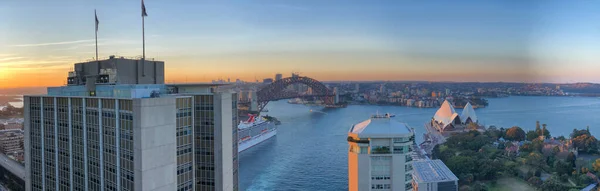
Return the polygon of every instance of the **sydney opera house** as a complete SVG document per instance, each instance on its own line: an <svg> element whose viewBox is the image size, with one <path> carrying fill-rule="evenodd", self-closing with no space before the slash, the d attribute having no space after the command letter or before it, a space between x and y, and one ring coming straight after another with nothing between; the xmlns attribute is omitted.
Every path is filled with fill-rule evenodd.
<svg viewBox="0 0 600 191"><path fill-rule="evenodd" d="M466 104L460 116L455 110L453 106L446 99L441 106L437 111L432 119L432 126L436 128L440 132L456 130L465 128L467 124L472 123L479 123L475 112L471 104L469 103Z"/></svg>

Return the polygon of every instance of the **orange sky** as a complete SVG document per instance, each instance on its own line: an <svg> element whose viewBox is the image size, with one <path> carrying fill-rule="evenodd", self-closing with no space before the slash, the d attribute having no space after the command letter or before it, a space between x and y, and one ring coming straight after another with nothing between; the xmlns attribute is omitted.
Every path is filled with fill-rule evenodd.
<svg viewBox="0 0 600 191"><path fill-rule="evenodd" d="M424 61L420 64L411 64L412 62L359 59L353 56L354 60L342 59L321 59L313 61L309 59L292 61L274 60L205 59L197 64L189 64L176 59L173 63L166 59L166 83L187 82L206 82L217 79L221 79L234 81L238 78L245 81L261 80L265 78L274 78L275 73L280 72L286 77L294 71L321 81L342 81L347 80L358 81L381 80L413 80L436 81L539 81L540 75L534 74L527 68L502 67L500 63L480 66L462 67L465 62L459 65L454 65L448 61L444 61L445 67L437 63L431 63ZM13 67L0 69L0 88L61 86L65 84L67 75L73 63L66 63L53 66L39 67L32 65L28 68ZM397 64L368 64L371 62L392 62ZM332 63L347 63L343 67ZM493 67L495 70L485 70L486 67ZM316 62L321 64L312 64Z"/></svg>

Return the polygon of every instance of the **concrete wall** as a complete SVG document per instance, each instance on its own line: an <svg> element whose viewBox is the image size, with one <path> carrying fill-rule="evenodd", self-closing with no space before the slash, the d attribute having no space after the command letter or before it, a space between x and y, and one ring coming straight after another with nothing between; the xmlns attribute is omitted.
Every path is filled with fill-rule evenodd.
<svg viewBox="0 0 600 191"><path fill-rule="evenodd" d="M358 159L358 175L359 173L358 182L358 190L362 191L365 190L370 190L371 188L371 169L370 156L367 154L359 154Z"/></svg>
<svg viewBox="0 0 600 191"><path fill-rule="evenodd" d="M141 60L136 60L120 58L112 58L114 59L101 60L75 64L75 70L80 77L100 74L100 69L110 68L117 69L117 84L164 84L164 61L154 61L146 60L142 66Z"/></svg>
<svg viewBox="0 0 600 191"><path fill-rule="evenodd" d="M233 142L234 144L233 136L232 109L232 99L236 99L238 98L233 98L231 93L215 93L214 100L215 124L214 142L215 158L215 189L225 191L233 191L234 185L233 187L234 181L232 175L235 167L233 165Z"/></svg>
<svg viewBox="0 0 600 191"><path fill-rule="evenodd" d="M176 104L174 96L164 98L140 99L133 99L134 122L133 126L134 136L134 178L135 190L146 191L157 191L162 190L167 191L176 190L177 186L176 167L177 169L176 156Z"/></svg>
<svg viewBox="0 0 600 191"><path fill-rule="evenodd" d="M405 191L406 189L406 177L405 165L406 155L402 154L396 154L392 155L392 175L390 178L392 183L391 188L391 190L396 191Z"/></svg>

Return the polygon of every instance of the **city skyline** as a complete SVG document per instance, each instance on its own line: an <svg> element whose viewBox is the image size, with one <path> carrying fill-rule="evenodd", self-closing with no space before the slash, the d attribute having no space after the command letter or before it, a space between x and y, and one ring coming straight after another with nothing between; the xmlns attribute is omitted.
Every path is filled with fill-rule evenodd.
<svg viewBox="0 0 600 191"><path fill-rule="evenodd" d="M152 0L145 0L148 16L146 20L146 56L166 62L166 82L205 82L220 78L250 81L272 78L278 72L288 76L294 71L322 81L370 81L383 80L456 81L559 82L600 82L594 71L600 70L596 64L600 59L595 53L600 49L600 32L597 25L588 24L600 18L600 14L593 12L600 2L505 2L407 3L386 1L376 5L364 2L349 3L340 1L287 1L283 3L275 1L243 2L193 2L183 0L169 3ZM142 55L140 1L123 2L119 1L83 2L67 0L58 2L31 1L27 2L9 1L0 6L0 18L8 18L0 24L0 88L64 85L67 71L75 63L90 60L95 56L94 39L94 9L98 11L99 26L98 35L99 57L104 58L113 55L133 57Z"/></svg>

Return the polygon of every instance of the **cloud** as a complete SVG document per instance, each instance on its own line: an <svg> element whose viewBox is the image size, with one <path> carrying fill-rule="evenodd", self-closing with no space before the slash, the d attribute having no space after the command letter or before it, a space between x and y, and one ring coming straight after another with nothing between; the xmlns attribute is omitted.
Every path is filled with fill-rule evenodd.
<svg viewBox="0 0 600 191"><path fill-rule="evenodd" d="M75 44L91 42L93 42L96 40L94 39L89 39L87 40L81 40L69 41L57 42L45 43L31 44L27 44L13 45L13 47L32 47L45 46L58 45Z"/></svg>
<svg viewBox="0 0 600 191"><path fill-rule="evenodd" d="M23 59L25 57L6 57L4 58L0 58L0 62L6 61L15 60Z"/></svg>

